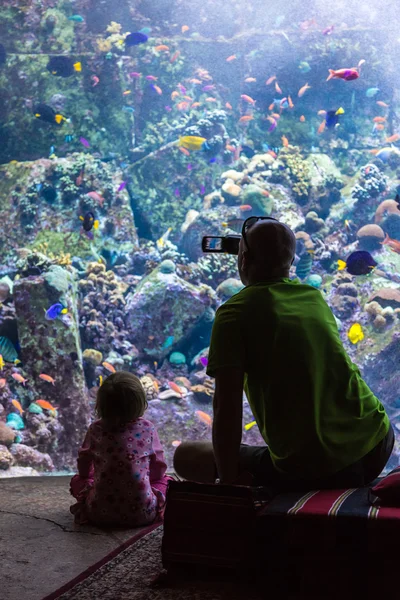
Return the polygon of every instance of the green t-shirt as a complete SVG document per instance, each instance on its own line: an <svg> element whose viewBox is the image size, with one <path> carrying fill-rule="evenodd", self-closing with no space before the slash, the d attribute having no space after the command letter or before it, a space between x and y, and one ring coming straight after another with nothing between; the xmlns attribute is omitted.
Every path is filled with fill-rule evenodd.
<svg viewBox="0 0 400 600"><path fill-rule="evenodd" d="M362 458L384 438L389 428L389 420L383 406L364 382L356 365L351 362L342 345L334 316L318 290L310 286L284 278L280 278L248 286L232 297L218 309L214 322L208 360L207 375L214 376L220 367L241 367L245 373L244 389L261 433L270 450L275 467L290 477L315 478L335 473Z"/></svg>

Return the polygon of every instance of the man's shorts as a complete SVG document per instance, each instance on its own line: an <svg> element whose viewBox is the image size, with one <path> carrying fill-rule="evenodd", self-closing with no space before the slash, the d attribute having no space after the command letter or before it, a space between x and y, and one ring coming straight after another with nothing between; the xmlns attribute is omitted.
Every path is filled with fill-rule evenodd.
<svg viewBox="0 0 400 600"><path fill-rule="evenodd" d="M390 427L388 433L378 445L359 461L332 475L322 478L312 480L298 479L288 479L275 469L267 446L261 447L242 444L240 450L240 470L250 472L253 476L253 486L272 486L279 491L321 489L331 489L361 487L366 485L378 477L389 460L395 441L392 425Z"/></svg>

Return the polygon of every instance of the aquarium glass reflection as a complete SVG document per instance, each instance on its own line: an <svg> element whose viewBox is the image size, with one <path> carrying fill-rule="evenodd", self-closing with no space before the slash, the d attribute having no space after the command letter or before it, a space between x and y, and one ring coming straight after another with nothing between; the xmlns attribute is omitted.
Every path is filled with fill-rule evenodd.
<svg viewBox="0 0 400 600"><path fill-rule="evenodd" d="M212 324L218 306L242 288L234 255L202 252L201 237L237 234L248 216L272 216L288 224L296 232L297 252L290 276L319 289L334 312L345 348L386 408L396 431L400 415L399 326L400 304L400 179L400 44L398 7L395 1L345 2L238 0L121 0L114 2L84 0L2 0L0 8L0 445L0 476L71 472L89 422L93 419L97 388L113 370L129 370L141 378L149 404L146 416L156 424L170 466L175 448L184 440L211 439L213 380L205 375ZM245 400L242 441L249 444L263 443L252 414ZM397 441L388 467L397 466L399 450Z"/></svg>

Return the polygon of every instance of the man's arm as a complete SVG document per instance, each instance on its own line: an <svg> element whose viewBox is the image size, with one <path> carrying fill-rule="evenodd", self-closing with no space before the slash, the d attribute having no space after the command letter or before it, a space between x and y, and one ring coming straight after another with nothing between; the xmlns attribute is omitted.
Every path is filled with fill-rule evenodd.
<svg viewBox="0 0 400 600"><path fill-rule="evenodd" d="M223 483L233 483L239 477L239 452L242 434L243 393L244 373L243 369L236 367L222 367L215 373L215 390L213 404L214 416L212 434L214 454L219 477Z"/></svg>

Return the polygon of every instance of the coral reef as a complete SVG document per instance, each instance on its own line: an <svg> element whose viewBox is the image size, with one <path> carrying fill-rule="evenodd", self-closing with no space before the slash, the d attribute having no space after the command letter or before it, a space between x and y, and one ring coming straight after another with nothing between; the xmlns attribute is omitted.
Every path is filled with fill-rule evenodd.
<svg viewBox="0 0 400 600"><path fill-rule="evenodd" d="M379 249L381 246L381 244L385 237L384 231L382 229L379 225L367 224L360 228L357 232L357 237L359 241L359 245L361 249L373 251Z"/></svg>

